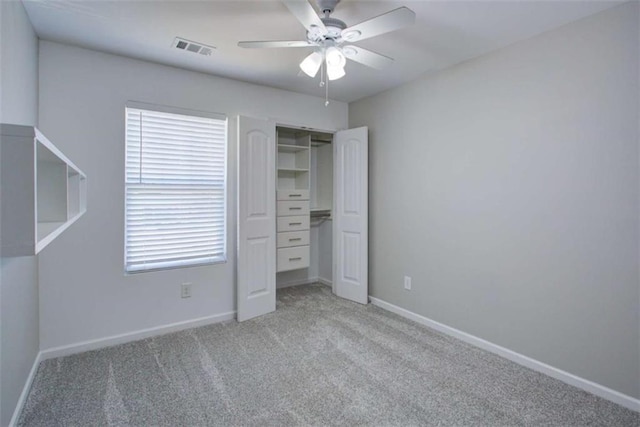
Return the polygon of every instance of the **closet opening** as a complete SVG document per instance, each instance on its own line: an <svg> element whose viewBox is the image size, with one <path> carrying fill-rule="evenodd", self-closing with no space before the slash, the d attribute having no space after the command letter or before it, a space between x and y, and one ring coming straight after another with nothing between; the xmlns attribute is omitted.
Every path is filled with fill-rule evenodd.
<svg viewBox="0 0 640 427"><path fill-rule="evenodd" d="M243 321L274 311L276 307L276 288L315 282L331 285L333 294L361 304L368 304L368 129L364 127L334 131L321 131L276 125L275 121L238 116L238 235L237 280L237 319Z"/></svg>
<svg viewBox="0 0 640 427"><path fill-rule="evenodd" d="M318 282L331 286L333 274L333 218L333 133L276 126L277 167L276 196L277 267L276 284L278 288L309 283Z"/></svg>

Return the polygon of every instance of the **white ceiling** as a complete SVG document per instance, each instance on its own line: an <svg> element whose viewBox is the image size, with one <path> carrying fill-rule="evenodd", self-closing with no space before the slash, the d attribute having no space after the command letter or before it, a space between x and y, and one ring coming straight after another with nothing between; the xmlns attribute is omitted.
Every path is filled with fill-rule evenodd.
<svg viewBox="0 0 640 427"><path fill-rule="evenodd" d="M307 48L269 49L243 49L236 46L240 40L305 40L305 29L280 1L261 1L113 0L107 1L25 0L24 4L37 34L41 38L151 61L313 95L324 96L324 90L318 87L318 80L313 80L300 72L298 64L311 51ZM363 41L355 44L394 58L395 64L381 72L350 61L346 68L347 76L330 84L330 97L339 101L351 102L412 80L426 72L431 72L492 51L622 3L618 1L571 0L443 1L410 0L388 1L342 0L332 15L352 25L402 6L407 6L416 13L416 24L409 28ZM206 57L172 48L173 39L177 36L217 47L213 56Z"/></svg>

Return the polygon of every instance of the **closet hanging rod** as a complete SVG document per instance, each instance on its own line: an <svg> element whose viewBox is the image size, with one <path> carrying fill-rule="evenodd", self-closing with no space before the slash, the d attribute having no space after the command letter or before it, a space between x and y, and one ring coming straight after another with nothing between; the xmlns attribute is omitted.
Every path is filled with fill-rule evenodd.
<svg viewBox="0 0 640 427"><path fill-rule="evenodd" d="M329 209L311 209L310 213L310 217L313 218L330 218L331 216L331 210Z"/></svg>

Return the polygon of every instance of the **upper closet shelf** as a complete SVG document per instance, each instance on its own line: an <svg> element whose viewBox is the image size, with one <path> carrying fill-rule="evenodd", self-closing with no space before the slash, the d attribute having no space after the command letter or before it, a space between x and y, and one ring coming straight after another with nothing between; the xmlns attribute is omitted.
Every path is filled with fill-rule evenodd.
<svg viewBox="0 0 640 427"><path fill-rule="evenodd" d="M308 146L295 145L289 144L278 144L278 151L281 152L285 152L292 153L304 150L309 150Z"/></svg>
<svg viewBox="0 0 640 427"><path fill-rule="evenodd" d="M7 257L35 255L39 252L86 212L87 179L85 174L65 156L35 127L9 124L0 124L0 189L2 195L0 225L0 256Z"/></svg>

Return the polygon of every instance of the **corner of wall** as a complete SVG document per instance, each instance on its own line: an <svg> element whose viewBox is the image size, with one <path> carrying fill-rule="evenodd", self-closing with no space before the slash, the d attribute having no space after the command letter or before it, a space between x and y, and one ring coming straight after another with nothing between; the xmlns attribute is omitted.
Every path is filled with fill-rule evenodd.
<svg viewBox="0 0 640 427"><path fill-rule="evenodd" d="M0 426L10 425L19 412L34 371L37 366L39 351L39 309L38 264L36 255L31 257L0 258ZM22 1L0 1L0 108L0 121L8 123L34 125L38 124L38 39L24 7Z"/></svg>

